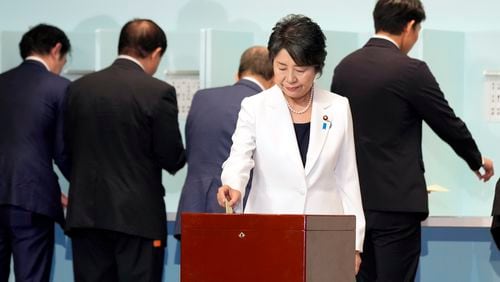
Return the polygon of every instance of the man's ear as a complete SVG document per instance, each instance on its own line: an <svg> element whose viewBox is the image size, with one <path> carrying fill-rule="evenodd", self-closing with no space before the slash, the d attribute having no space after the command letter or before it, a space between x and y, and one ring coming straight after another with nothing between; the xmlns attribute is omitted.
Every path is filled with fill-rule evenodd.
<svg viewBox="0 0 500 282"><path fill-rule="evenodd" d="M151 56L152 56L153 59L160 59L162 55L162 49L163 48L159 47L157 48L153 51Z"/></svg>
<svg viewBox="0 0 500 282"><path fill-rule="evenodd" d="M51 58L52 57L56 59L59 59L60 55L61 57L61 52L62 44L58 42L54 47L53 46L51 50L50 51Z"/></svg>
<svg viewBox="0 0 500 282"><path fill-rule="evenodd" d="M405 32L409 32L411 29L415 29L416 27L416 21L414 20L410 20L412 21L409 21L405 27Z"/></svg>

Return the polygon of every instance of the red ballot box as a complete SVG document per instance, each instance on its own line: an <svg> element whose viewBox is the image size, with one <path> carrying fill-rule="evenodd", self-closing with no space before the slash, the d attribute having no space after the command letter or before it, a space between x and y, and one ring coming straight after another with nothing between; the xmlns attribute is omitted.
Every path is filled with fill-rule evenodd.
<svg viewBox="0 0 500 282"><path fill-rule="evenodd" d="M296 215L228 214L183 213L182 219L181 270L181 282L223 282L227 281L250 282L305 282L354 281L355 227L355 217L351 215Z"/></svg>

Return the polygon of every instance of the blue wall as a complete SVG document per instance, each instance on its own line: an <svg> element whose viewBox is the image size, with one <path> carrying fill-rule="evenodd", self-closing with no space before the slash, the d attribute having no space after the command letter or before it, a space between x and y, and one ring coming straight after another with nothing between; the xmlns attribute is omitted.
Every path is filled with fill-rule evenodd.
<svg viewBox="0 0 500 282"><path fill-rule="evenodd" d="M425 227L422 233L422 251L417 281L428 282L487 282L500 281L500 253L492 241L489 228L463 228Z"/></svg>

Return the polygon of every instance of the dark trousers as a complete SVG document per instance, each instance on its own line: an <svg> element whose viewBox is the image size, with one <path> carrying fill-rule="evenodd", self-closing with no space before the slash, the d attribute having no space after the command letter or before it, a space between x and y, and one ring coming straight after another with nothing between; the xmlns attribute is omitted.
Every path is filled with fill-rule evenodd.
<svg viewBox="0 0 500 282"><path fill-rule="evenodd" d="M165 245L165 241L159 241L126 234L119 232L97 229L76 229L71 231L73 258L73 265L75 278L75 282L161 282L162 280Z"/></svg>
<svg viewBox="0 0 500 282"><path fill-rule="evenodd" d="M14 273L16 282L28 281L49 282L54 248L54 222L51 218L22 209L14 206L2 205L0 208L0 282L5 282L9 281L11 257L12 255L14 262Z"/></svg>
<svg viewBox="0 0 500 282"><path fill-rule="evenodd" d="M414 281L418 266L421 249L421 221L426 215L422 213L406 213L365 211L366 225L366 231L363 252L361 256L362 261L359 272L356 278L358 282L407 282Z"/></svg>

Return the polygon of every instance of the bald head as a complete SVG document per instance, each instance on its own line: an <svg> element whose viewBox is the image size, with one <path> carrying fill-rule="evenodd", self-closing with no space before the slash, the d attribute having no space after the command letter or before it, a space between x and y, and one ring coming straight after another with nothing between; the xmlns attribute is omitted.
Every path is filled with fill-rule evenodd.
<svg viewBox="0 0 500 282"><path fill-rule="evenodd" d="M147 19L134 19L124 25L120 33L118 52L121 55L128 55L137 58L145 58L158 48L161 48L161 54L162 56L167 47L167 40L164 32L154 21Z"/></svg>
<svg viewBox="0 0 500 282"><path fill-rule="evenodd" d="M238 77L241 78L244 76L258 76L265 80L272 80L273 76L273 69L271 61L270 61L267 48L263 46L254 46L245 50L240 59L240 63L238 73Z"/></svg>

